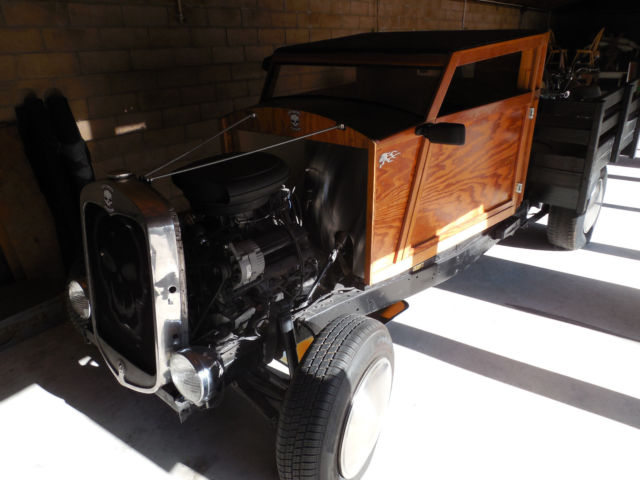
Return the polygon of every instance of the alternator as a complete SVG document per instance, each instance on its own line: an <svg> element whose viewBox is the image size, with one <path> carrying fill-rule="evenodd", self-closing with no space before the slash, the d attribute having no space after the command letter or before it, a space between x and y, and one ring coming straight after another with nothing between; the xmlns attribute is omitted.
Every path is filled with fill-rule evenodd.
<svg viewBox="0 0 640 480"><path fill-rule="evenodd" d="M250 240L246 240L235 244L229 243L229 250L232 254L237 264L238 273L233 279L235 288L245 285L254 281L265 271L265 263L264 254L256 243Z"/></svg>

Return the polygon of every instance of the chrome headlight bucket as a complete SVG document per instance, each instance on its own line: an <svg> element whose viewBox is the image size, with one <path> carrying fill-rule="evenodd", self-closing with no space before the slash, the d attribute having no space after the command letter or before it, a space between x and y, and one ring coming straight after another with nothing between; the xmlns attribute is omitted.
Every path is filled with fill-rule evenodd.
<svg viewBox="0 0 640 480"><path fill-rule="evenodd" d="M179 220L175 211L169 202L147 184L129 175L89 184L83 190L81 196L83 235L94 339L108 366L121 385L143 393L154 393L170 381L169 358L171 352L188 343L187 301L184 259Z"/></svg>
<svg viewBox="0 0 640 480"><path fill-rule="evenodd" d="M82 285L78 280L70 280L67 286L67 292L69 303L74 312L83 320L88 320L91 315L91 305L86 285Z"/></svg>
<svg viewBox="0 0 640 480"><path fill-rule="evenodd" d="M221 364L218 360L214 351L203 349L198 349L186 348L172 354L170 358L170 368L172 380L178 391L182 394L184 398L197 406L203 406L211 399L216 391L220 386L219 380L222 375L223 371Z"/></svg>

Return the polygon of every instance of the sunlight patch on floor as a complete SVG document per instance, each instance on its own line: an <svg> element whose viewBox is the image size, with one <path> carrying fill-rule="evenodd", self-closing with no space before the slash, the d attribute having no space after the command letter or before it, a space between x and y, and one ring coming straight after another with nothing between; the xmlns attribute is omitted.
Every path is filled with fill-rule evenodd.
<svg viewBox="0 0 640 480"><path fill-rule="evenodd" d="M35 479L39 478L56 479L84 480L88 478L102 480L141 478L155 479L170 478L168 474L154 463L98 424L37 384L33 384L0 402L0 424L2 428L0 439L0 451L2 455L2 477L9 479ZM96 462L97 457L103 460Z"/></svg>
<svg viewBox="0 0 640 480"><path fill-rule="evenodd" d="M389 413L370 467L362 480L415 479L457 480L462 479L513 479L528 480L577 478L592 480L607 478L626 479L636 478L637 470L636 459L640 432L636 429L614 421L461 369L396 344L396 375Z"/></svg>
<svg viewBox="0 0 640 480"><path fill-rule="evenodd" d="M209 478L202 475L191 468L181 463L177 463L170 471L171 475L175 478L186 480L210 480Z"/></svg>
<svg viewBox="0 0 640 480"><path fill-rule="evenodd" d="M487 252L486 256L569 274L628 287L640 289L640 261L584 250L569 251L555 250L539 250L516 248L504 245L496 245Z"/></svg>
<svg viewBox="0 0 640 480"><path fill-rule="evenodd" d="M538 479L542 478L629 479L637 477L637 446L640 441L640 431L633 427L553 399L552 382L545 384L544 371L567 377L566 392L571 396L573 379L640 399L640 343L443 289L433 288L407 299L411 307L393 320L425 332L424 342L419 338L413 340L421 351L404 348L402 339L396 338L396 374L389 418L378 444L378 452L394 452L393 459L377 452L365 480L389 478L499 478ZM567 252L542 245L537 249L498 245L486 253L489 257L636 289L640 289L640 262L634 254L640 250L640 213L604 207L591 241L598 243L598 251ZM640 182L611 178L604 203L633 207L640 203ZM543 369L541 385L534 383L531 391L492 378L490 362L498 362L513 376L532 374L528 365ZM476 361L489 363L478 368L476 373L447 362L470 354L480 348ZM609 167L609 174L639 178L640 169ZM527 297L527 284L537 279L521 278L522 296ZM502 278L487 279L493 288L501 289ZM577 388L581 395L590 396L589 385ZM634 402L627 402L625 408L635 409ZM403 438L401 450L396 447L399 438ZM534 284L537 292L546 287ZM546 216L538 223L546 224ZM574 404L581 405L582 396ZM483 272L492 274L487 266Z"/></svg>
<svg viewBox="0 0 640 480"><path fill-rule="evenodd" d="M487 256L570 274L623 286L640 289L640 261L615 255L615 249L609 254L598 253L587 250L568 251L549 249L538 250L517 248L498 244L487 252ZM602 208L591 241L603 245L628 249L640 252L640 213L610 208ZM609 179L604 203L614 205L629 206L640 205L640 183L621 180ZM619 167L609 167L609 175L630 176L629 172L634 169ZM546 216L540 223L546 225Z"/></svg>
<svg viewBox="0 0 640 480"><path fill-rule="evenodd" d="M396 318L393 322L398 322L481 349L640 399L640 378L637 373L637 367L640 363L640 343L581 327L435 288L409 298L410 309Z"/></svg>

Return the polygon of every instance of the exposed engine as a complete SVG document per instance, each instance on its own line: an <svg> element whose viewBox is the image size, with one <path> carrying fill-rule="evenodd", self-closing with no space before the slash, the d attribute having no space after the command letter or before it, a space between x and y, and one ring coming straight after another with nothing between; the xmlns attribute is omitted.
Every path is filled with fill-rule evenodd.
<svg viewBox="0 0 640 480"><path fill-rule="evenodd" d="M267 204L253 211L235 215L213 217L202 214L192 213L186 216L183 223L183 235L187 274L190 337L192 343L214 343L232 333L252 333L260 327L268 316L272 304L282 302L292 305L302 300L318 276L318 262L299 219L294 210L291 192L284 188L271 196Z"/></svg>
<svg viewBox="0 0 640 480"><path fill-rule="evenodd" d="M320 252L315 251L302 224L303 213L299 202L293 192L284 185L289 175L289 170L281 159L271 155L261 154L204 168L200 171L175 177L174 182L182 189L192 206L192 211L181 219L187 278L190 345L216 345L227 366L240 356L241 340L250 340L262 337L273 324L267 321L277 312L290 309L304 301L318 277ZM233 345L232 353L225 355L224 345Z"/></svg>
<svg viewBox="0 0 640 480"><path fill-rule="evenodd" d="M91 184L83 193L84 228L92 294L91 303L94 339L118 382L141 392L159 393L170 381L193 406L213 406L223 385L236 379L235 370L244 374L286 354L291 370L298 361L296 347L300 332L294 332L294 315L334 292L335 286L356 285L362 272L367 151L334 145L305 145L305 161L296 163L299 195L289 182L290 168L281 158L264 152L241 155L226 154L204 160L208 165L196 165L171 177L190 203L191 210L180 217L154 189L126 174L113 174L107 182ZM340 204L348 204L354 208L340 209Z"/></svg>

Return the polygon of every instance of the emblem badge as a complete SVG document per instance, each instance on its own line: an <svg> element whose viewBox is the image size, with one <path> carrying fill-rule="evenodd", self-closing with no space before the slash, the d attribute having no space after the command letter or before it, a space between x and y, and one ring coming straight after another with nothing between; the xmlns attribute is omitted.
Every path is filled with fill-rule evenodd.
<svg viewBox="0 0 640 480"><path fill-rule="evenodd" d="M392 150L394 151L384 153L380 156L379 161L379 168L382 168L385 164L390 163L397 157L402 153L396 150Z"/></svg>
<svg viewBox="0 0 640 480"><path fill-rule="evenodd" d="M111 186L105 185L103 187L103 197L105 208L110 214L114 211L113 204L113 189Z"/></svg>
<svg viewBox="0 0 640 480"><path fill-rule="evenodd" d="M289 111L290 128L295 131L299 131L300 129L300 118L301 116L299 111Z"/></svg>

